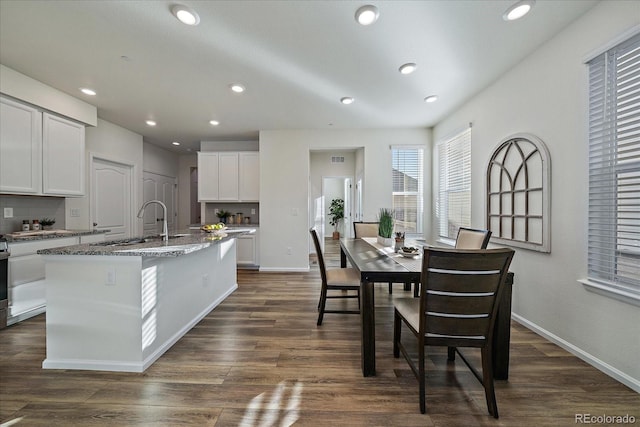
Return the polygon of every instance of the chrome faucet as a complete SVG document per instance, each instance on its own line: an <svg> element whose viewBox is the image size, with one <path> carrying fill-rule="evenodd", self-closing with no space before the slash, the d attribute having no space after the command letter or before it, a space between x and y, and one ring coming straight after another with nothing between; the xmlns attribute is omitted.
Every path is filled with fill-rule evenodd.
<svg viewBox="0 0 640 427"><path fill-rule="evenodd" d="M167 213L167 208L165 204L161 201L157 200L151 200L144 203L138 212L137 217L142 219L144 212L145 208L150 204L154 203L158 204L162 207L163 211L163 232L161 236L166 243L168 240L168 236Z"/></svg>

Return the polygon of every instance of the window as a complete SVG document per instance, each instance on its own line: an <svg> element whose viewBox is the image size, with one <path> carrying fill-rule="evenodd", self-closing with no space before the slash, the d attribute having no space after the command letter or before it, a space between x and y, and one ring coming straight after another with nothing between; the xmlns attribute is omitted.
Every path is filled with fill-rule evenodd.
<svg viewBox="0 0 640 427"><path fill-rule="evenodd" d="M439 238L444 239L451 239L455 241L459 227L469 227L471 223L471 128L462 132L437 144L438 174L438 184L439 190L436 205L436 213L439 223Z"/></svg>
<svg viewBox="0 0 640 427"><path fill-rule="evenodd" d="M393 209L395 213L395 224L394 231L403 232L410 234L423 234L423 191L424 161L424 149L409 147L405 148L397 147L392 147L392 189Z"/></svg>
<svg viewBox="0 0 640 427"><path fill-rule="evenodd" d="M640 33L589 61L589 200L588 265L588 285L616 294L620 297L640 301Z"/></svg>

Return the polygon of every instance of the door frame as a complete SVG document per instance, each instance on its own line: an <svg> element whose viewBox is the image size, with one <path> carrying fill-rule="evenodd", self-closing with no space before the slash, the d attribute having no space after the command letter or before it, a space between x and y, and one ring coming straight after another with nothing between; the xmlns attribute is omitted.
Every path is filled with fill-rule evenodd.
<svg viewBox="0 0 640 427"><path fill-rule="evenodd" d="M89 187L91 192L89 198L89 208L88 229L93 230L94 216L93 198L95 195L95 185L94 170L93 168L95 160L102 160L108 162L115 163L123 167L130 169L130 174L131 178L130 183L130 207L129 218L131 226L131 236L138 236L140 226L136 216L137 211L135 207L138 206L136 186L137 168L136 164L128 162L127 160L119 158L115 156L107 155L100 153L89 152Z"/></svg>

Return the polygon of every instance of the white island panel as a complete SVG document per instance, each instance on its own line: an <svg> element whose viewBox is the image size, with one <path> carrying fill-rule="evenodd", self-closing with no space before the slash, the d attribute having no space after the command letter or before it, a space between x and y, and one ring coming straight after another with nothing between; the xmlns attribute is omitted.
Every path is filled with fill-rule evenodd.
<svg viewBox="0 0 640 427"><path fill-rule="evenodd" d="M47 357L43 363L43 368L62 369L79 369L142 372L237 288L235 238L182 256L173 257L65 255L45 255L47 288Z"/></svg>

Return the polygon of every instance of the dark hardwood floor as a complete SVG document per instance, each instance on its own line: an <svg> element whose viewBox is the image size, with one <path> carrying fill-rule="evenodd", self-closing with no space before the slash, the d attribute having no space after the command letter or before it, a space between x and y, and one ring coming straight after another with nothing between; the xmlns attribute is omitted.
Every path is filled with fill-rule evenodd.
<svg viewBox="0 0 640 427"><path fill-rule="evenodd" d="M392 298L412 295L397 284L391 297L384 282L376 286L377 377L363 378L360 367L359 316L327 314L321 327L316 326L319 277L316 264L310 273L261 273L254 271L239 271L239 289L212 312L143 374L53 370L40 369L45 355L45 319L42 315L0 331L0 421L6 426L356 426L576 426L576 414L633 416L640 425L640 395L518 324L512 323L510 380L495 382L500 419L496 420L488 416L482 388L460 360L452 363L446 361L446 350L428 349L427 380L427 415L419 412L417 383L405 361L392 356ZM329 240L325 249L328 264L338 266L336 243ZM345 300L331 303L356 304ZM471 353L471 359L479 361L479 356Z"/></svg>

